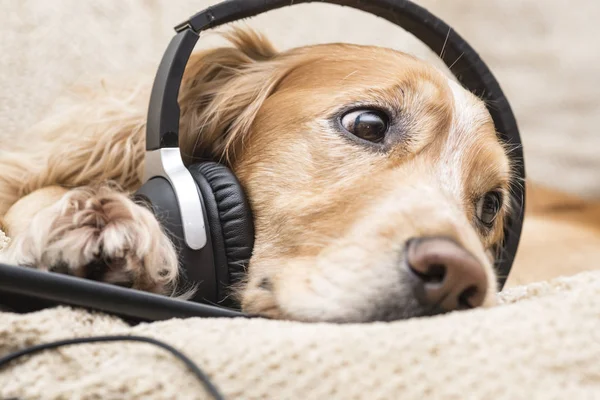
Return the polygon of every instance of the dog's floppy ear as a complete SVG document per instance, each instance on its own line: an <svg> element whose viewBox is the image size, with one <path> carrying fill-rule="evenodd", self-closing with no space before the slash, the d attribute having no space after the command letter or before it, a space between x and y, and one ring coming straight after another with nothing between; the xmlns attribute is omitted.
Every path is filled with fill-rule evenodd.
<svg viewBox="0 0 600 400"><path fill-rule="evenodd" d="M181 119L180 126L182 155L186 164L201 159L215 159L231 162L235 149L249 131L252 123L263 102L272 92L284 74L274 61L277 52L268 40L251 30L236 29L225 35L234 46L217 48L192 55L184 76L179 98L181 110Z"/></svg>

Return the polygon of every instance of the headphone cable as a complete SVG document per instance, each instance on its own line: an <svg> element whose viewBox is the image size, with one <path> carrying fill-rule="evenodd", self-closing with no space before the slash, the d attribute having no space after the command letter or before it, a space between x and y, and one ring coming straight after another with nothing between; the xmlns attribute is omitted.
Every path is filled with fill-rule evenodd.
<svg viewBox="0 0 600 400"><path fill-rule="evenodd" d="M170 345L161 341L152 338L140 336L114 335L116 336L104 336L77 338L62 340L36 345L16 351L0 358L0 370L12 361L23 356L40 352L44 350L57 348L68 345L103 342L130 341L143 342L155 345L168 351L186 365L196 376L210 395L216 400L224 400L223 396L205 373L190 359L185 355Z"/></svg>

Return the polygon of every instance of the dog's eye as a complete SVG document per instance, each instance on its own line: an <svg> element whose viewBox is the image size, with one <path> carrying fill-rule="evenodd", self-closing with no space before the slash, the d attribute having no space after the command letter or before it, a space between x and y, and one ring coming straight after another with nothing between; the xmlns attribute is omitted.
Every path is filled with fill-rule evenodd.
<svg viewBox="0 0 600 400"><path fill-rule="evenodd" d="M496 191L491 191L493 192L489 192L484 196L477 202L476 210L478 219L487 227L491 227L502 205L502 198L500 193Z"/></svg>
<svg viewBox="0 0 600 400"><path fill-rule="evenodd" d="M356 110L343 115L341 119L342 126L350 133L364 140L376 143L380 143L384 140L389 124L387 117L381 112L373 110L364 109L362 110Z"/></svg>

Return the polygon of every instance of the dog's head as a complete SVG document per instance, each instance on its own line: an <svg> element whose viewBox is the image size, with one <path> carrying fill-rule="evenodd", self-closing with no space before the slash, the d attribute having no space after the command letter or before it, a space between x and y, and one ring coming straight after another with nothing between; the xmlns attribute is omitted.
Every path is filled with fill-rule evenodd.
<svg viewBox="0 0 600 400"><path fill-rule="evenodd" d="M202 52L191 58L179 98L182 106L182 148L186 162L208 157L225 162L233 169L247 193L255 218L256 242L246 281L238 288L243 310L272 317L311 321L364 321L397 319L494 304L496 280L492 266L503 238L503 223L508 212L511 165L484 103L431 65L409 55L384 48L339 44L310 46L279 53L262 37L249 31L236 31L230 38L236 46Z"/></svg>

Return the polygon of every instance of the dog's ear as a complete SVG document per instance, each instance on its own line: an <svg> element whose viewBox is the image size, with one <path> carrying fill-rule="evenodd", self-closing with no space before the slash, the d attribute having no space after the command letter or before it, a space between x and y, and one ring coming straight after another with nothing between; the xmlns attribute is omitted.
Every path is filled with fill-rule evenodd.
<svg viewBox="0 0 600 400"><path fill-rule="evenodd" d="M190 59L180 91L179 101L181 109L180 132L180 143L184 162L189 163L202 159L216 159L230 163L237 147L250 130L253 121L263 102L273 91L283 74L274 61L277 52L269 41L254 31L236 29L225 35L234 46L218 48L195 54Z"/></svg>

